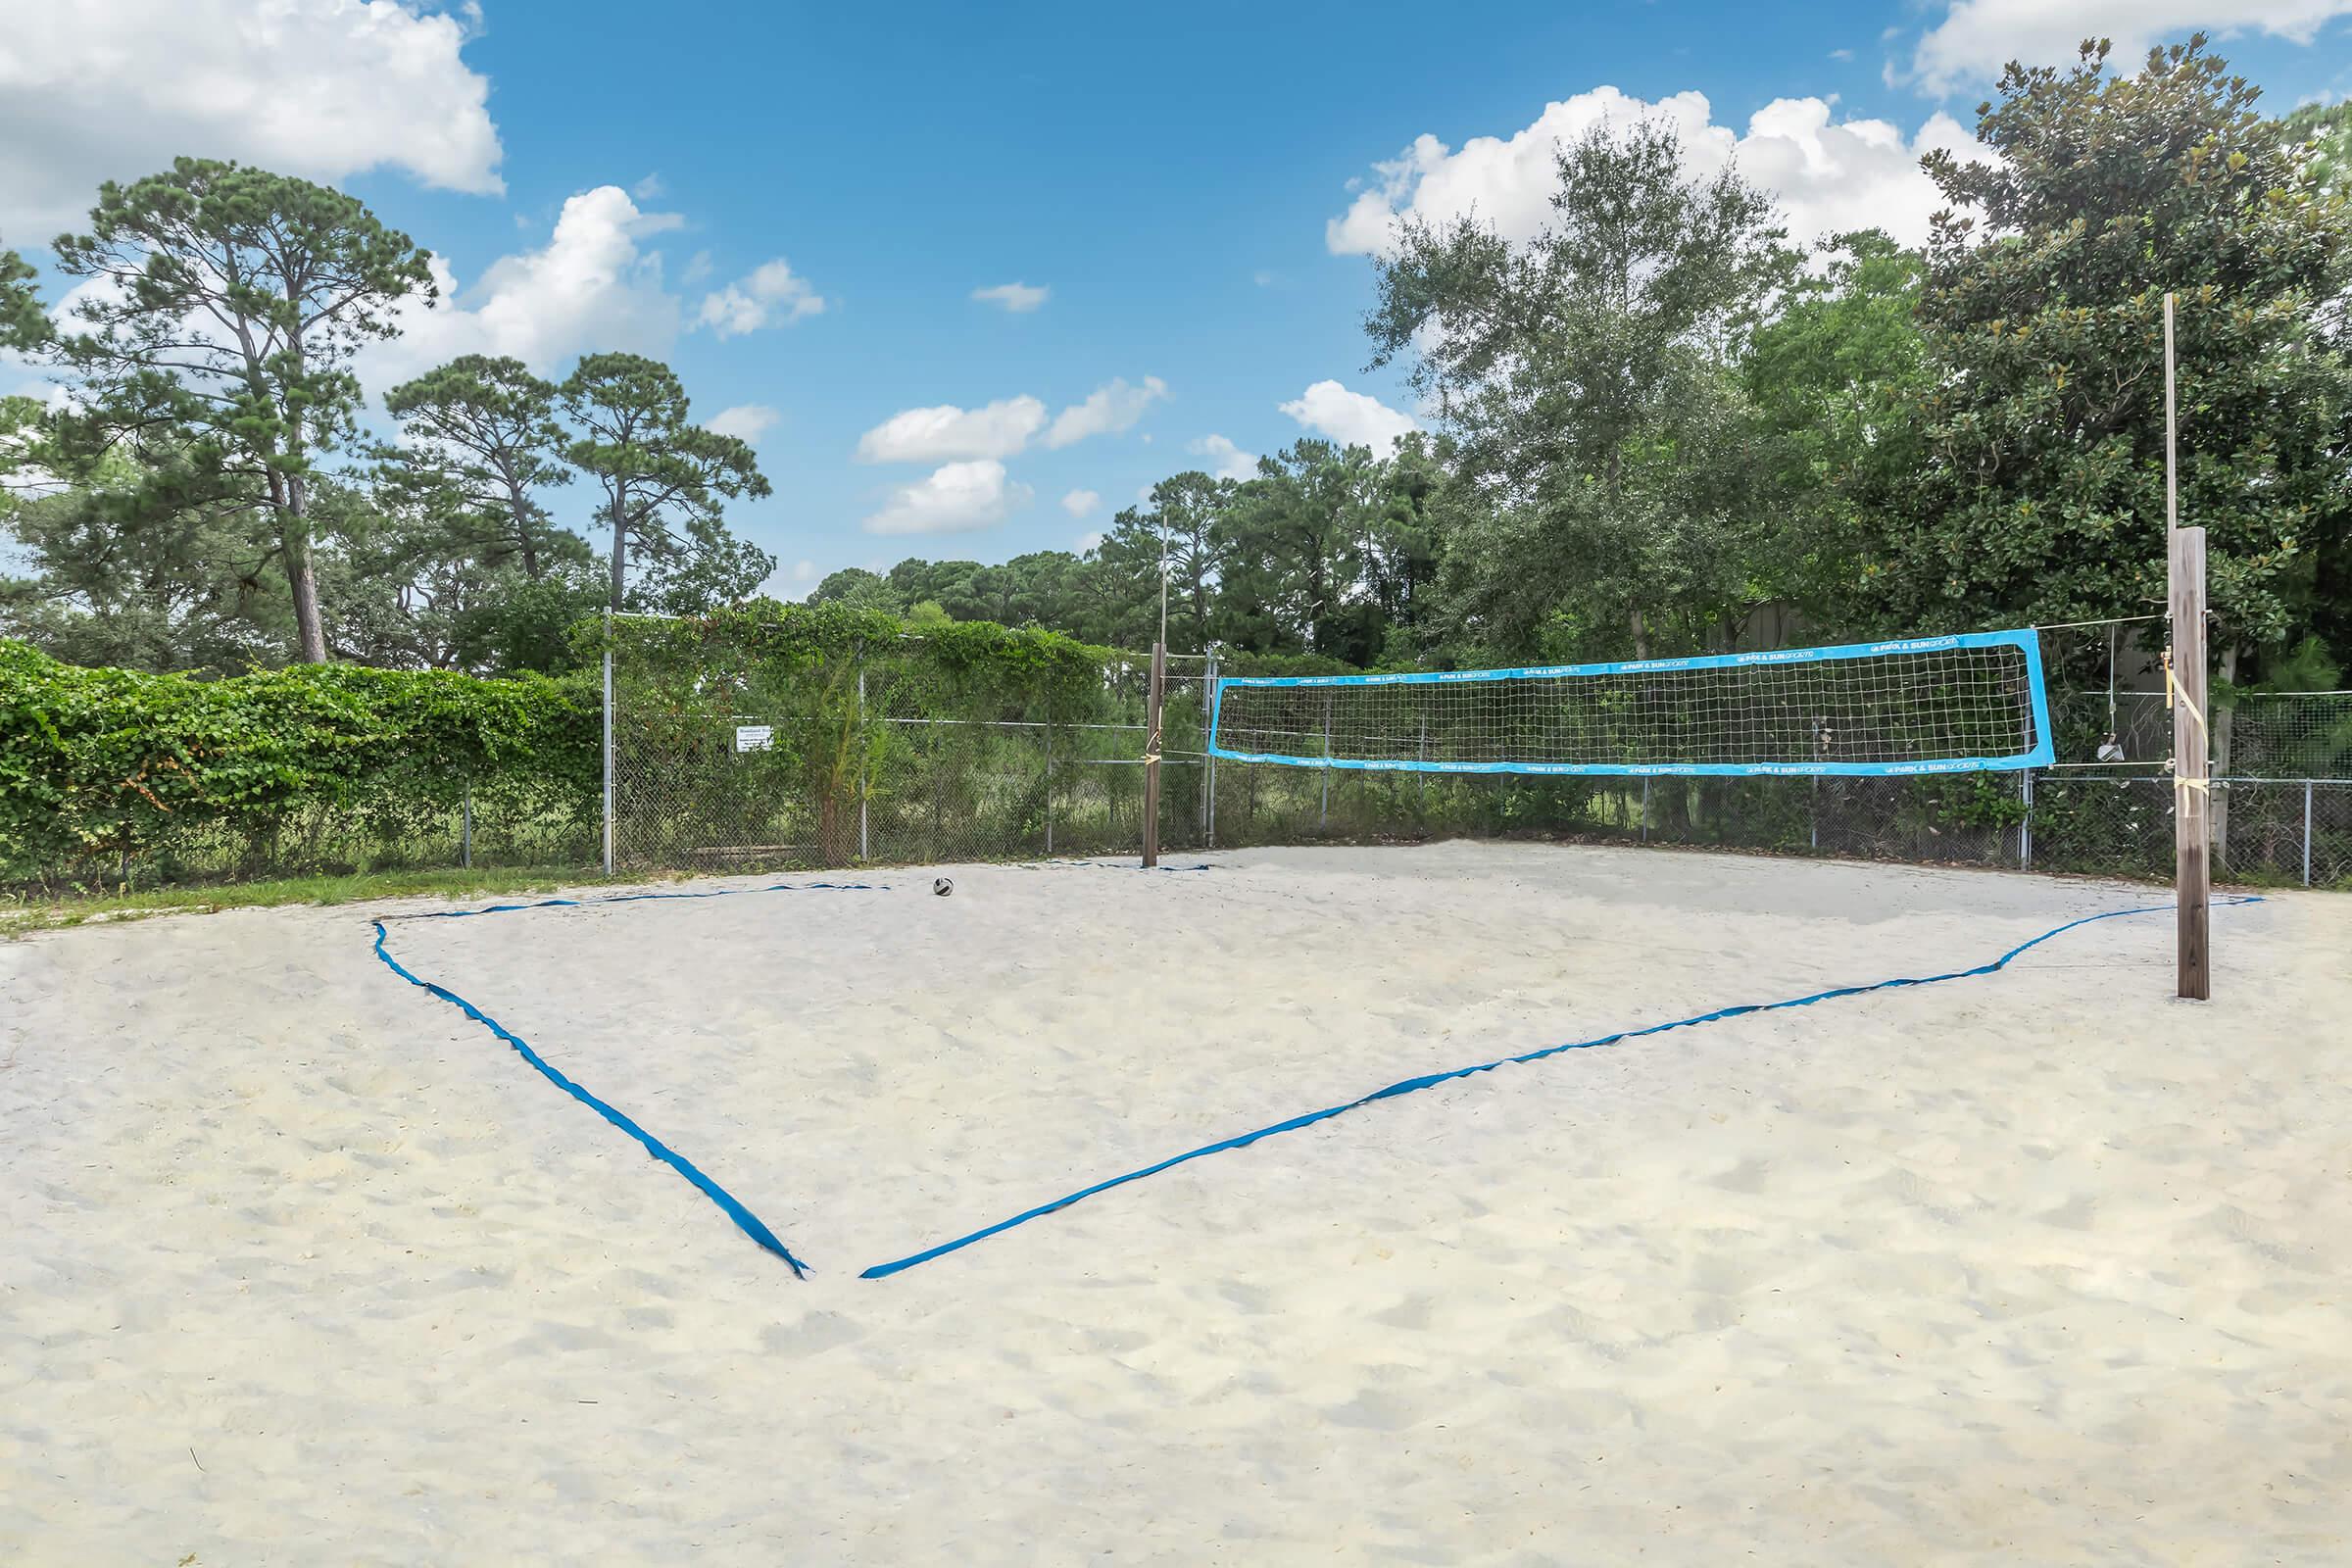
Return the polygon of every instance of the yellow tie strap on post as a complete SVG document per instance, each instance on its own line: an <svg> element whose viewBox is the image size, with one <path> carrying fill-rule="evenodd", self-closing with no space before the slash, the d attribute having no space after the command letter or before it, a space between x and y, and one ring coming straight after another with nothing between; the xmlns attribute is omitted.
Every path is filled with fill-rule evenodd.
<svg viewBox="0 0 2352 1568"><path fill-rule="evenodd" d="M2205 716L2189 699L2175 673L2172 652L2168 647L2162 655L2162 665L2165 677L2169 710L2186 712L2195 727L2200 747L2204 746L2209 732ZM2210 793L2210 781L2202 778L2189 778L2182 775L2175 759L2174 779L2176 787Z"/></svg>

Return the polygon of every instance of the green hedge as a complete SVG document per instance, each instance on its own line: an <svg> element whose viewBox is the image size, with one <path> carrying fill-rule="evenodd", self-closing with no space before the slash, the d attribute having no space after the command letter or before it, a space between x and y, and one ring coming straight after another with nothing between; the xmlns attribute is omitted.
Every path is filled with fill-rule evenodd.
<svg viewBox="0 0 2352 1568"><path fill-rule="evenodd" d="M294 667L215 680L62 664L22 642L0 640L0 878L13 882L105 879L203 842L242 846L220 869L260 858L297 816L336 820L342 837L384 843L447 822L468 790L529 795L535 812L594 813L600 776L598 697L594 688L533 677L495 681L449 673L383 670L341 665ZM328 850L321 861L353 858Z"/></svg>

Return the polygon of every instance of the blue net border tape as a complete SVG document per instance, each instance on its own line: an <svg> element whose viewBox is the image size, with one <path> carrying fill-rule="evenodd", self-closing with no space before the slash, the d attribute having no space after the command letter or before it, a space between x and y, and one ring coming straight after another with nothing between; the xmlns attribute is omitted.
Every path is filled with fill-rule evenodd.
<svg viewBox="0 0 2352 1568"><path fill-rule="evenodd" d="M1348 770L1552 776L1913 776L1984 771L2011 771L2053 766L2056 758L2037 630L2028 628L1804 649L1674 659L1479 670L1311 677L1224 677L1215 681L1204 755L1232 760ZM1314 758L1224 748L1219 738L1223 692L1230 687L1334 687L1470 683L1583 677L1659 671L1796 663L1906 655L1984 647L2017 647L2025 657L2035 742L2027 751L1995 758L1939 759L1911 762L1611 763L1434 762L1417 760Z"/></svg>
<svg viewBox="0 0 2352 1568"><path fill-rule="evenodd" d="M2174 906L2164 905L2106 911L2068 921L2020 944L1984 964L1926 976L1902 977L1830 989L1775 1002L1736 1005L1657 1024L1556 1045L1473 1065L1401 1080L1351 1101L1297 1116L1180 1153L1146 1167L1114 1176L999 1222L900 1258L865 1268L858 1277L877 1281L939 1258L1091 1198L1216 1153L1245 1149L1266 1139L1303 1129L1376 1103L1507 1066L1531 1064L1570 1052L1596 1049L1665 1032L1751 1014L1810 1005L1822 1002L1897 988L1931 985L1999 972L2024 954L2079 927L2125 916L2173 911ZM2213 901L2217 906L2263 902L2256 896L2232 896Z"/></svg>

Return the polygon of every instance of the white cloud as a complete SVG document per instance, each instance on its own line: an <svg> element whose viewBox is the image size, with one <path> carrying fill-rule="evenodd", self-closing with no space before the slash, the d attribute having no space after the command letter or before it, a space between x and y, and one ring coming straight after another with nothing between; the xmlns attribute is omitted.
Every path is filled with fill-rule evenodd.
<svg viewBox="0 0 2352 1568"><path fill-rule="evenodd" d="M1046 407L1039 399L1025 395L995 402L973 411L951 405L905 410L861 435L857 451L858 461L868 463L903 462L935 463L951 459L996 459L1018 454L1046 422Z"/></svg>
<svg viewBox="0 0 2352 1568"><path fill-rule="evenodd" d="M1883 227L1904 242L1924 241L1930 216L1946 204L1918 165L1921 155L1940 147L1967 156L1987 156L1950 116L1937 112L1910 139L1886 120L1834 120L1833 104L1818 97L1775 100L1751 116L1744 136L1712 122L1708 98L1694 90L1650 103L1604 86L1548 105L1534 122L1505 138L1476 137L1454 150L1425 133L1395 160L1375 166L1375 179L1326 230L1327 246L1336 254L1377 254L1391 243L1397 219L1408 215L1440 223L1472 214L1510 240L1527 240L1550 218L1549 200L1558 183L1554 155L1603 123L1623 127L1647 120L1667 120L1680 131L1691 172L1709 174L1734 162L1747 178L1780 197L1793 241L1807 245L1824 235L1865 226Z"/></svg>
<svg viewBox="0 0 2352 1568"><path fill-rule="evenodd" d="M1003 464L991 459L945 464L921 481L897 488L883 508L862 520L865 531L885 535L929 534L967 531L996 525L1016 508L1027 504L1033 494L1028 486L1008 482Z"/></svg>
<svg viewBox="0 0 2352 1568"><path fill-rule="evenodd" d="M1073 543L1074 551L1080 555L1088 554L1100 548L1105 536L1100 531L1091 531L1079 536Z"/></svg>
<svg viewBox="0 0 2352 1568"><path fill-rule="evenodd" d="M467 27L441 8L403 0L54 0L11 8L0 55L0 231L19 244L81 223L102 179L132 179L163 170L183 153L243 161L316 180L334 181L382 167L402 170L429 185L479 194L500 193L501 142L486 106L490 82L462 61Z"/></svg>
<svg viewBox="0 0 2352 1568"><path fill-rule="evenodd" d="M1921 37L1911 65L1921 86L1941 95L1966 84L1992 79L2012 58L2036 66L2070 63L2081 41L2091 36L2113 39L2116 59L2134 69L2150 44L2202 29L2228 36L2255 29L2309 45L2327 22L2352 14L2352 0L1955 0L1942 21Z"/></svg>
<svg viewBox="0 0 2352 1568"><path fill-rule="evenodd" d="M1257 455L1241 450L1233 441L1221 434L1213 433L1188 444L1187 451L1209 460L1211 473L1215 476L1239 481L1254 477L1259 459Z"/></svg>
<svg viewBox="0 0 2352 1568"><path fill-rule="evenodd" d="M1132 428L1152 403L1167 396L1167 386L1158 376L1146 376L1141 385L1132 385L1117 377L1095 390L1082 403L1065 408L1056 416L1043 442L1048 448L1058 449L1098 434L1116 433Z"/></svg>
<svg viewBox="0 0 2352 1568"><path fill-rule="evenodd" d="M500 258L471 288L465 288L442 257L431 262L442 303L434 310L413 301L396 312L401 336L368 350L361 369L369 386L383 386L466 352L513 356L549 374L582 351L626 350L662 356L679 331L680 301L664 287L660 255L641 250L640 239L680 225L676 215L645 214L617 186L603 186L567 199L545 248Z"/></svg>
<svg viewBox="0 0 2352 1568"><path fill-rule="evenodd" d="M1403 435L1419 427L1409 416L1387 407L1370 395L1347 390L1338 381L1328 379L1310 385L1298 399L1279 405L1280 411L1312 431L1346 445L1361 445L1385 456Z"/></svg>
<svg viewBox="0 0 2352 1568"><path fill-rule="evenodd" d="M1061 499L1060 504L1065 512L1074 518L1083 519L1099 509L1102 501L1100 493L1094 490L1081 488L1069 491Z"/></svg>
<svg viewBox="0 0 2352 1568"><path fill-rule="evenodd" d="M660 172L650 172L630 187L630 194L638 201L657 200L666 193L666 188Z"/></svg>
<svg viewBox="0 0 2352 1568"><path fill-rule="evenodd" d="M792 570L793 580L800 583L813 582L818 576L818 569L812 561L804 559L796 564Z"/></svg>
<svg viewBox="0 0 2352 1568"><path fill-rule="evenodd" d="M746 277L703 298L697 324L710 327L722 338L746 334L765 327L788 325L826 309L826 301L803 278L795 274L781 256L761 265Z"/></svg>
<svg viewBox="0 0 2352 1568"><path fill-rule="evenodd" d="M1050 289L1042 286L1032 286L1018 281L998 285L975 288L970 295L971 300L997 305L1010 314L1025 314L1038 310L1050 298Z"/></svg>
<svg viewBox="0 0 2352 1568"><path fill-rule="evenodd" d="M753 444L779 420L781 415L774 408L756 404L728 407L706 422L706 427L718 434L732 436Z"/></svg>
<svg viewBox="0 0 2352 1568"><path fill-rule="evenodd" d="M968 410L954 404L905 410L861 435L856 453L859 462L872 463L1001 459L1020 454L1042 430L1046 447L1057 449L1096 434L1119 432L1131 428L1151 403L1166 395L1165 383L1151 375L1138 387L1116 378L1096 389L1084 402L1067 407L1048 424L1046 406L1037 398L1024 394Z"/></svg>

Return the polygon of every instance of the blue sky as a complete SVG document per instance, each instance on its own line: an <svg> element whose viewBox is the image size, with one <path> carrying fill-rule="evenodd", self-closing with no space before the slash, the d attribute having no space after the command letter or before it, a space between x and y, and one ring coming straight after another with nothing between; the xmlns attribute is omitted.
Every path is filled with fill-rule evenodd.
<svg viewBox="0 0 2352 1568"><path fill-rule="evenodd" d="M1879 220L1916 239L1935 199L1912 166L1927 146L1961 145L2000 58L2063 58L2072 39L2151 15L2235 31L2219 45L2283 108L2352 90L2352 0L1970 0L1768 7L1704 0L1624 4L697 7L493 0L460 12L384 0L308 0L273 18L253 0L82 0L0 47L1 240L36 249L104 175L136 176L182 151L238 157L343 184L437 253L457 289L403 348L367 367L376 385L467 348L517 353L557 375L583 347L629 347L668 358L703 415L752 437L776 495L733 514L738 527L781 558L775 591L794 595L836 566L1072 547L1167 472L1238 463L1311 432L1383 441L1415 414L1395 373L1364 370L1372 249L1392 212L1479 210L1510 229L1536 220L1551 140L1598 118L1670 113L1703 160L1727 157L1783 194L1803 232ZM230 109L247 81L272 106L265 118ZM1010 283L1044 295L972 296Z"/></svg>

